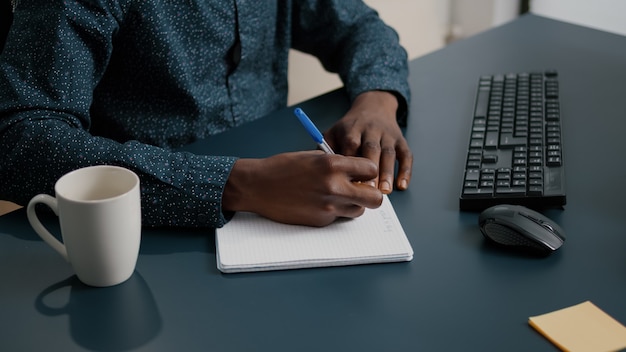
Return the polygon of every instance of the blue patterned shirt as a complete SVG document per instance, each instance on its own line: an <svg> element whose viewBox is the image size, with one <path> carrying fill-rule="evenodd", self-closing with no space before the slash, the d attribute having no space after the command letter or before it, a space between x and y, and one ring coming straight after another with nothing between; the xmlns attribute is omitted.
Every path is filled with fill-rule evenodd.
<svg viewBox="0 0 626 352"><path fill-rule="evenodd" d="M236 156L208 156L172 151L177 147L259 118L286 105L288 52L291 47L317 56L327 70L339 73L351 98L365 91L377 89L395 92L405 108L409 96L406 53L399 45L396 33L381 22L376 13L359 1L347 0L324 1L304 0L211 0L20 0L15 8L13 24L0 59L0 198L25 205L36 193L53 193L54 182L63 174L80 167L103 164L123 166L137 172L141 181L143 224L153 226L221 226L227 221L220 206L222 193Z"/></svg>

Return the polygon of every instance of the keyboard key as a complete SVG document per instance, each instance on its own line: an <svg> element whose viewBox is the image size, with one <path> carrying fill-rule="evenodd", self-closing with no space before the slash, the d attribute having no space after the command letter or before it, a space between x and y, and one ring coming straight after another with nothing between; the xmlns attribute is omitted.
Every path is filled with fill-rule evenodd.
<svg viewBox="0 0 626 352"><path fill-rule="evenodd" d="M465 180L468 181L478 181L480 176L480 170L476 169L469 169L466 171Z"/></svg>
<svg viewBox="0 0 626 352"><path fill-rule="evenodd" d="M528 191L528 195L533 196L542 196L543 194L543 188L540 186L531 186Z"/></svg>
<svg viewBox="0 0 626 352"><path fill-rule="evenodd" d="M526 193L526 189L523 187L512 187L510 188L498 188L496 192L497 195L512 196L524 196Z"/></svg>
<svg viewBox="0 0 626 352"><path fill-rule="evenodd" d="M475 110L474 117L486 117L488 109L489 104L489 100L490 88L482 86L479 90L479 93L477 97Z"/></svg>
<svg viewBox="0 0 626 352"><path fill-rule="evenodd" d="M525 146L527 143L527 139L523 137L515 137L514 138L513 133L503 133L500 137L500 146L504 148L508 148L518 146Z"/></svg>
<svg viewBox="0 0 626 352"><path fill-rule="evenodd" d="M492 197L493 193L492 189L477 188L475 189L464 189L463 194L465 197L470 198L485 198Z"/></svg>
<svg viewBox="0 0 626 352"><path fill-rule="evenodd" d="M498 142L499 134L496 129L496 131L491 131L487 132L485 140L485 148L490 149L494 149L498 146Z"/></svg>
<svg viewBox="0 0 626 352"><path fill-rule="evenodd" d="M559 157L549 157L547 161L547 165L550 166L560 166L561 164L561 158Z"/></svg>
<svg viewBox="0 0 626 352"><path fill-rule="evenodd" d="M486 164L493 164L497 163L498 159L498 158L497 154L486 154L482 156L482 162Z"/></svg>

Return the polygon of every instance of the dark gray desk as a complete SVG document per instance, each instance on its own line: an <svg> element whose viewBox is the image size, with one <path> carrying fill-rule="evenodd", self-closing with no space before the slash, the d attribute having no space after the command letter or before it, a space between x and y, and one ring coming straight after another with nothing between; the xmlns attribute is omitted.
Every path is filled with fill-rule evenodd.
<svg viewBox="0 0 626 352"><path fill-rule="evenodd" d="M557 350L527 324L528 317L590 300L626 324L626 163L622 154L626 149L626 38L533 16L526 16L512 23L451 45L411 63L412 101L410 122L406 135L415 155L414 179L409 191L390 196L416 253L413 262L405 263L245 274L223 275L216 270L213 231L145 230L136 273L128 283L108 289L88 289L76 281L68 265L30 230L23 210L0 218L0 350L111 350L134 349L148 351L461 351L552 351ZM548 258L540 259L505 254L485 245L476 224L477 214L458 212L458 199L476 82L480 74L539 69L556 68L560 73L568 195L567 209L547 212L567 231L568 239L563 249ZM226 153L244 156L265 156L278 152L315 147L287 108L244 127L187 147L197 153ZM342 91L337 91L301 105L325 128L348 107ZM245 146L230 143L243 138Z"/></svg>

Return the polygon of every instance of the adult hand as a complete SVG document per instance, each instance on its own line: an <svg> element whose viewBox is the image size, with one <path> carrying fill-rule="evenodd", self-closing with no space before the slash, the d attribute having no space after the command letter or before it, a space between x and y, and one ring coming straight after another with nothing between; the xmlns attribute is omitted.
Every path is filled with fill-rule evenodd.
<svg viewBox="0 0 626 352"><path fill-rule="evenodd" d="M371 160L378 166L379 174L371 183L383 193L387 194L392 192L394 181L394 171L396 160L398 161L398 172L395 182L395 187L400 190L407 189L411 179L413 156L396 120L396 114L398 106L397 98L393 94L383 91L370 91L361 94L355 99L350 109L345 116L341 119L324 134L327 141L336 152L348 156L362 156Z"/></svg>
<svg viewBox="0 0 626 352"><path fill-rule="evenodd" d="M235 162L224 191L222 202L223 209L227 211L247 211L256 213L273 220L284 223L314 226L326 226L341 217L355 218L363 214L365 208L377 208L382 202L382 192L365 182L377 177L378 169L375 163L365 158L326 154L320 151L305 151L280 154L263 159L240 159Z"/></svg>

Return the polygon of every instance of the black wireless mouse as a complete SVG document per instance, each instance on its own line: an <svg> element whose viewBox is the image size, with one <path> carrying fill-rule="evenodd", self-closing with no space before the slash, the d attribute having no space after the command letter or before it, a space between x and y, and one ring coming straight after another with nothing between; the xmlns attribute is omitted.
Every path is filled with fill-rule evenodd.
<svg viewBox="0 0 626 352"><path fill-rule="evenodd" d="M562 246L565 240L565 234L559 225L545 216L537 212L523 206L515 205L496 205L484 210L479 217L479 223L481 231L487 239L497 244L511 249L528 252L533 254L546 255L556 250Z"/></svg>

